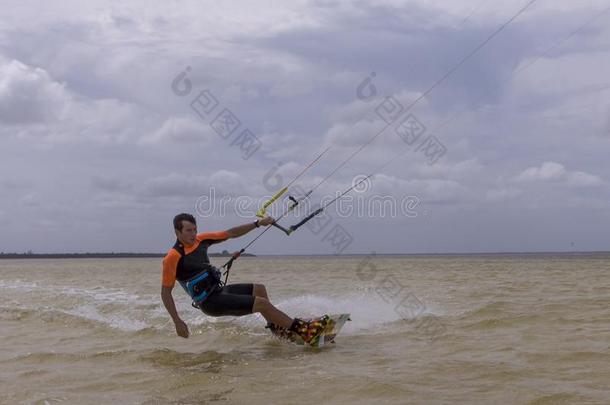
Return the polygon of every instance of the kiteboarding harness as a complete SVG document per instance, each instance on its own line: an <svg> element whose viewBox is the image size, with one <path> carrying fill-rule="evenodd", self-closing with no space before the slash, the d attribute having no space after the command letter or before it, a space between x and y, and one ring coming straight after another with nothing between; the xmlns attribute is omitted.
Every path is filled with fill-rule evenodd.
<svg viewBox="0 0 610 405"><path fill-rule="evenodd" d="M220 288L223 284L221 280L221 272L209 263L207 253L207 245L201 244L191 253L185 254L184 246L177 240L173 247L180 255L180 259L177 267L176 278L187 293L192 299L192 305L197 308L213 293Z"/></svg>

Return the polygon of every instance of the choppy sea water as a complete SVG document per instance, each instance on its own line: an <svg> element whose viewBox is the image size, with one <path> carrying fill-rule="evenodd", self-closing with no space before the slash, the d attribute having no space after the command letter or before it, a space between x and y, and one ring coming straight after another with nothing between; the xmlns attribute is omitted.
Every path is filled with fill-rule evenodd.
<svg viewBox="0 0 610 405"><path fill-rule="evenodd" d="M160 259L100 259L0 260L0 402L35 404L75 403L86 404L124 403L147 404L313 404L447 404L451 403L512 404L610 404L610 255L572 255L313 257L274 257L242 258L234 267L230 282L258 282L266 285L272 301L290 315L308 316L349 311L353 316L333 346L314 351L272 339L260 316L212 319L194 309L178 286L174 291L180 313L193 334L188 340L178 337L160 301Z"/></svg>

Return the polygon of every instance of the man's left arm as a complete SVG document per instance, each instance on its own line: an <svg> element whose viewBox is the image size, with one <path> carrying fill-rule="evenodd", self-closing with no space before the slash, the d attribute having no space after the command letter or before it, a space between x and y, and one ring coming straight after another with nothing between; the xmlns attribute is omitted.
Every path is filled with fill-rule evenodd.
<svg viewBox="0 0 610 405"><path fill-rule="evenodd" d="M244 235L257 228L256 223L260 226L269 226L276 221L271 217L266 217L261 219L256 222L250 223L231 228L226 231L230 238L236 238Z"/></svg>

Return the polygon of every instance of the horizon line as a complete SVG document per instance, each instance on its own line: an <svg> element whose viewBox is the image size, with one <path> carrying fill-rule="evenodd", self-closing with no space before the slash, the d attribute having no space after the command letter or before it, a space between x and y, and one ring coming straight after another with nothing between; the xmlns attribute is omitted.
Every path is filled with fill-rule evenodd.
<svg viewBox="0 0 610 405"><path fill-rule="evenodd" d="M379 253L375 252L363 253L353 253L335 254L331 253L323 254L266 254L246 253L241 256L268 257L305 257L318 256L323 257L330 256L334 257L347 256L455 256L477 256L522 255L567 255L590 254L610 254L610 250L580 250L578 251L505 251L483 252L449 252L407 253ZM83 257L98 258L127 257L164 257L167 253L139 252L102 252L40 253L26 252L22 253L12 252L1 252L0 259L21 258L63 258L79 258ZM221 252L215 252L208 254L212 257L229 257L232 255Z"/></svg>

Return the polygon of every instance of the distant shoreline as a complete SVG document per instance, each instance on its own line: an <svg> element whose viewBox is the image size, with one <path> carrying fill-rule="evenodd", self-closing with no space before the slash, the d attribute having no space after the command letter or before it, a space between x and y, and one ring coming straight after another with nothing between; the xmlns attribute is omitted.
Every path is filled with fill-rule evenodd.
<svg viewBox="0 0 610 405"><path fill-rule="evenodd" d="M606 255L610 256L610 251L549 251L545 252L490 252L468 253L381 253L373 254L378 257L404 256L417 257L490 257L513 256L561 256ZM0 259L69 259L92 258L161 258L166 255L163 253L98 253L46 253L38 254L29 252L27 253L0 253ZM288 254L284 255L258 255L245 253L240 256L247 257L307 257L367 257L372 255L363 253L359 254L337 254L293 255ZM227 251L219 253L210 253L209 257L231 257L232 254Z"/></svg>
<svg viewBox="0 0 610 405"><path fill-rule="evenodd" d="M70 258L68 259L93 258L161 258L166 255L162 253L70 253L48 254L22 253L0 253L0 259L63 259ZM210 253L209 257L231 257L233 254L222 252L224 253ZM249 257L256 257L256 255L245 253L240 256Z"/></svg>

